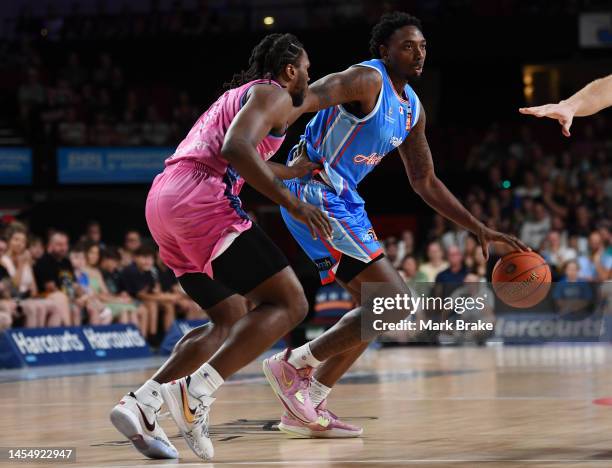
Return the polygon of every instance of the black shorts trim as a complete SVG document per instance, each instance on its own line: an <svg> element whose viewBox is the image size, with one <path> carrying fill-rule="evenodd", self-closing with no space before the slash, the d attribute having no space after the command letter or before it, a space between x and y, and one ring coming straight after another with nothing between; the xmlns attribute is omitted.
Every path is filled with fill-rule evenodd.
<svg viewBox="0 0 612 468"><path fill-rule="evenodd" d="M263 282L289 265L288 261L282 252L263 231L259 226L253 223L252 227L239 235L225 252L211 262L214 279L203 273L187 273L177 278L185 291L200 307L206 309L211 307L234 294L244 295L251 291Z"/></svg>
<svg viewBox="0 0 612 468"><path fill-rule="evenodd" d="M346 284L347 284L370 265L385 257L385 254L381 252L378 256L366 263L362 261L345 254L344 253L340 259L339 264L334 276Z"/></svg>

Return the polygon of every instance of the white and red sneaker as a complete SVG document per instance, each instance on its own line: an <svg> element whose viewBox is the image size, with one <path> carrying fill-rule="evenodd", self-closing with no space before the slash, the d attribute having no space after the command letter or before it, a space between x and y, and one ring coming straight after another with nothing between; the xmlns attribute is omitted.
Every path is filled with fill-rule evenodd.
<svg viewBox="0 0 612 468"><path fill-rule="evenodd" d="M122 398L120 402L113 408L110 414L110 419L115 428L131 441L135 448L147 457L154 459L174 459L178 458L178 451L170 441L157 420L157 415L160 410L138 401L134 393L131 392Z"/></svg>
<svg viewBox="0 0 612 468"><path fill-rule="evenodd" d="M190 387L191 377L187 376L161 385L162 397L187 444L200 459L211 460L214 455L214 449L209 433L209 415L210 407L215 400L213 397L203 394L195 388Z"/></svg>
<svg viewBox="0 0 612 468"><path fill-rule="evenodd" d="M363 433L363 428L352 425L342 421L333 413L326 408L326 400L323 400L316 409L318 417L316 422L307 424L293 417L287 410L280 419L279 430L295 437L308 438L353 438L360 437Z"/></svg>

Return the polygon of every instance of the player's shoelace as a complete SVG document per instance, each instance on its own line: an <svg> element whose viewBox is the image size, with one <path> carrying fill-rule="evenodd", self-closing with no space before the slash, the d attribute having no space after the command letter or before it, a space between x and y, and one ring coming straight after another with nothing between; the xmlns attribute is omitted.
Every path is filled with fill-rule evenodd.
<svg viewBox="0 0 612 468"><path fill-rule="evenodd" d="M305 399L309 394L309 389L311 382L311 377L315 368L308 366L304 368L297 370L297 374L299 378L299 389L297 392L301 394L302 398Z"/></svg>

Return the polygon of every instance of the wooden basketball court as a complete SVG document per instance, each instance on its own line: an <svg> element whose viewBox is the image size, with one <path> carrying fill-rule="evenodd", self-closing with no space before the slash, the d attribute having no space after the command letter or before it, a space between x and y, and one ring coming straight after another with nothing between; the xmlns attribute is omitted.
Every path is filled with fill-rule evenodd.
<svg viewBox="0 0 612 468"><path fill-rule="evenodd" d="M186 447L172 420L165 416L161 422L183 457L179 460L156 461L145 459L108 423L108 411L123 394L134 389L152 373L150 368L122 372L20 380L5 377L0 385L0 447L49 446L76 447L77 463L58 462L55 466L101 467L190 466L219 466L232 465L330 467L355 466L394 466L398 465L467 467L478 466L597 467L612 466L612 407L594 404L592 400L612 395L612 348L604 345L573 346L458 348L397 348L369 351L331 395L331 409L351 422L363 425L366 433L362 439L338 440L314 440L292 439L275 429L282 409L261 376L260 362L252 364L221 389L211 412L213 441L216 449L215 463L205 464ZM10 466L54 466L48 463L21 463Z"/></svg>

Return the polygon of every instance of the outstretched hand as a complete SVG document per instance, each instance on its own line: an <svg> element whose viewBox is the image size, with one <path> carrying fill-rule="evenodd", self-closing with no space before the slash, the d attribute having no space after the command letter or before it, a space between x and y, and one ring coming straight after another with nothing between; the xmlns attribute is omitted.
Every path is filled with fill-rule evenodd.
<svg viewBox="0 0 612 468"><path fill-rule="evenodd" d="M519 239L515 236L499 232L486 227L487 226L483 226L477 234L479 242L485 259L488 260L489 256L488 246L489 242L502 242L510 246L515 250L526 251L530 251L531 249Z"/></svg>
<svg viewBox="0 0 612 468"><path fill-rule="evenodd" d="M575 111L572 107L565 102L561 102L557 104L549 104L535 107L521 108L518 111L523 114L536 116L537 118L546 117L558 120L558 121L562 127L562 132L564 136L569 137L570 135L570 127L571 127Z"/></svg>

